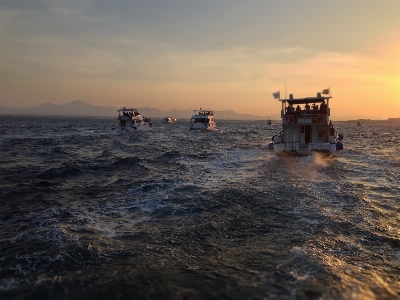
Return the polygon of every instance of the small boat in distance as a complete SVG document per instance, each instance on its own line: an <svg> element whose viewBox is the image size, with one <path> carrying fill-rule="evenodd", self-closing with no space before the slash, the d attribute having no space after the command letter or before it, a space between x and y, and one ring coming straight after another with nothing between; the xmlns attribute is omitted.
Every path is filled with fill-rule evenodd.
<svg viewBox="0 0 400 300"><path fill-rule="evenodd" d="M118 110L117 110L119 114L118 118L120 127L123 130L129 131L132 130L145 131L149 130L152 125L151 120L150 118L143 117L139 112L137 109L124 107Z"/></svg>
<svg viewBox="0 0 400 300"><path fill-rule="evenodd" d="M166 117L163 119L163 123L173 123L174 122L178 120L176 119L174 119L170 117Z"/></svg>
<svg viewBox="0 0 400 300"><path fill-rule="evenodd" d="M216 128L216 124L214 116L214 112L210 110L203 110L199 109L201 110L193 110L194 114L191 119L190 126L190 130L199 130L208 131L215 130Z"/></svg>
<svg viewBox="0 0 400 300"><path fill-rule="evenodd" d="M267 123L267 125L272 125L272 121L270 120L268 120Z"/></svg>
<svg viewBox="0 0 400 300"><path fill-rule="evenodd" d="M336 132L330 119L330 115L329 100L333 97L329 96L322 96L318 92L317 97L297 98L293 98L293 94L289 95L289 99L279 99L282 104L281 116L282 120L282 130L272 138L272 143L268 144L268 149L273 150L278 154L283 153L300 156L305 156L310 155L314 152L318 152L323 154L330 155L336 151L343 150L343 145L342 143L343 135ZM309 104L313 104L311 108Z"/></svg>
<svg viewBox="0 0 400 300"><path fill-rule="evenodd" d="M361 122L359 122L358 121L357 126L363 126L365 125Z"/></svg>

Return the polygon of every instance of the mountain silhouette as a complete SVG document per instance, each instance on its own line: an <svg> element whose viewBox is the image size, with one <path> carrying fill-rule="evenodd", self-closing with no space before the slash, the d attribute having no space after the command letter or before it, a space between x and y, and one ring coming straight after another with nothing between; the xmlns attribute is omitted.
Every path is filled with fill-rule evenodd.
<svg viewBox="0 0 400 300"><path fill-rule="evenodd" d="M41 105L30 108L16 108L0 107L0 115L24 115L47 116L66 116L109 117L114 117L118 116L117 110L122 107L108 106L95 106L80 100L76 100L67 104L59 104L45 103ZM194 113L192 109L183 110L173 109L165 111L156 108L144 107L136 107L143 116L154 118L163 118L168 116L179 119L190 119ZM254 120L279 119L279 115L271 116L261 116L249 114L240 114L232 110L227 110L223 111L214 111L214 114L217 120Z"/></svg>

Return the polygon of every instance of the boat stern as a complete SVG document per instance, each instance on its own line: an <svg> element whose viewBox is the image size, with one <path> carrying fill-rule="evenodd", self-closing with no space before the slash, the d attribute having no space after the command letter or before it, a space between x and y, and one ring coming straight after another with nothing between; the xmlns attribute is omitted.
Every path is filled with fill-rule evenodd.
<svg viewBox="0 0 400 300"><path fill-rule="evenodd" d="M321 152L323 153L327 153L331 154L335 152L336 148L336 144L334 143L309 143L308 146L308 151L312 152L313 151Z"/></svg>

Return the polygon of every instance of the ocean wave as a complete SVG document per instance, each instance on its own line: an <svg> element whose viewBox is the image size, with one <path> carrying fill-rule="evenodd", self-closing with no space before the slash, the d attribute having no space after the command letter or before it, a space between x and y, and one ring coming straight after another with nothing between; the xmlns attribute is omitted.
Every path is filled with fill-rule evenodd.
<svg viewBox="0 0 400 300"><path fill-rule="evenodd" d="M399 138L398 127L383 126L359 127L341 123L340 131L345 133L344 149L327 160L317 155L298 158L277 156L265 148L279 125L270 128L256 122L220 122L218 132L191 132L184 121L163 127L155 122L152 132L140 134L112 130L115 120L99 120L97 128L93 128L93 121L82 118L29 118L21 128L19 119L8 118L1 130L4 135L0 139L1 160L0 235L0 296L7 298L66 298L65 289L75 298L116 296L110 292L132 291L127 297L140 293L145 298L163 298L166 291L188 298L284 298L372 298L393 299L399 294L398 280L399 224L398 214L399 146L393 142Z"/></svg>

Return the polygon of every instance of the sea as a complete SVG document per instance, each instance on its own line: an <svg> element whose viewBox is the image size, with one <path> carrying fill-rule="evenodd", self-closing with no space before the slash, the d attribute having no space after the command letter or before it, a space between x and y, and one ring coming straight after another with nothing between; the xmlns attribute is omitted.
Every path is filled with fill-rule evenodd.
<svg viewBox="0 0 400 300"><path fill-rule="evenodd" d="M358 126L352 123L332 121L336 130L344 136L344 149L328 159L317 155L305 157L280 157L267 149L272 136L280 130L280 124L267 125L266 121L218 121L218 130L211 132L190 131L188 119L167 124L155 119L149 132L123 132L118 127L117 118L101 118L0 116L0 299L400 299L400 125L381 124Z"/></svg>

